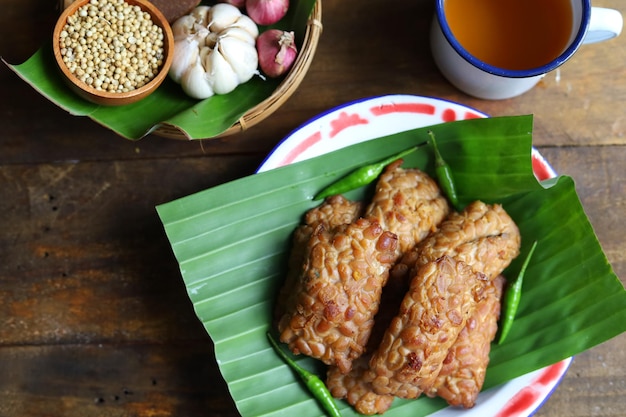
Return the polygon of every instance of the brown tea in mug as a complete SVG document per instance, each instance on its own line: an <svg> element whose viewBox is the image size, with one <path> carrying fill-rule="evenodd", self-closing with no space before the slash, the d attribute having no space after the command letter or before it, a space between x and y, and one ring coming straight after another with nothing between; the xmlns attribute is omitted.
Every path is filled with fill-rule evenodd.
<svg viewBox="0 0 626 417"><path fill-rule="evenodd" d="M445 0L444 9L449 26L456 39L469 53L487 64L508 70L526 70L542 66L557 58L567 47L572 29L573 13L570 0Z"/></svg>

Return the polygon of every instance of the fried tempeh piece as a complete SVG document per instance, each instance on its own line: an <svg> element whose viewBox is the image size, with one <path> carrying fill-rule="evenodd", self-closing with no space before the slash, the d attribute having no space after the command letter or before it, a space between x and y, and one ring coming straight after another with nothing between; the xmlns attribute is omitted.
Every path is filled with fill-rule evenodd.
<svg viewBox="0 0 626 417"><path fill-rule="evenodd" d="M377 219L382 227L398 236L399 242L397 253L398 257L432 232L447 215L449 211L447 200L443 197L437 184L425 173L417 169L401 169L402 160L398 160L385 168L376 185L376 192L366 210L364 217ZM371 353L367 353L353 362L353 369L347 374L342 373L337 367L330 366L327 376L327 384L335 398L345 398L359 413L367 415L382 414L391 406L394 395L381 395L374 392L370 382L363 380L363 373L367 370ZM381 305L368 346L370 352L376 348L395 313L408 287L405 277L397 279L391 278L384 290L382 303L388 306Z"/></svg>
<svg viewBox="0 0 626 417"><path fill-rule="evenodd" d="M486 286L483 299L479 301L474 312L450 349L435 383L431 389L425 392L430 397L438 396L446 400L450 406L469 408L473 407L483 385L486 371L489 361L490 345L497 332L503 287L507 279L500 275Z"/></svg>
<svg viewBox="0 0 626 417"><path fill-rule="evenodd" d="M305 215L305 225L312 227L322 224L326 225L329 230L338 226L351 223L357 219L361 215L362 202L349 200L340 194L326 198L322 204L308 211Z"/></svg>
<svg viewBox="0 0 626 417"><path fill-rule="evenodd" d="M390 267L394 261L397 247L397 237L383 229L377 221L361 218L351 223L328 230L321 224L315 228L307 244L303 270L298 278L302 289L294 293L294 307L284 313L278 324L281 341L288 344L294 354L302 353L317 358L330 365L336 365L344 374L350 370L352 361L362 354L372 329L374 316L378 310L382 289L388 279Z"/></svg>
<svg viewBox="0 0 626 417"><path fill-rule="evenodd" d="M333 397L346 400L351 405L361 414L366 415L382 414L390 408L395 396L388 394L378 394L374 391L370 382L364 380L363 376L365 372L369 370L369 366L370 354L364 354L352 362L352 368L350 372L345 374L340 372L339 368L335 366L328 367L326 384Z"/></svg>
<svg viewBox="0 0 626 417"><path fill-rule="evenodd" d="M397 235L399 240L398 256L411 249L429 234L435 230L437 226L449 213L449 206L436 182L427 174L418 169L405 169L401 168L402 160L398 160L386 167L376 184L376 190L371 202L367 207L364 217L373 217L377 219L383 228Z"/></svg>
<svg viewBox="0 0 626 417"><path fill-rule="evenodd" d="M292 239L292 247L288 262L288 270L285 281L278 294L274 315L277 322L287 310L295 308L296 296L302 289L302 284L299 280L306 255L307 245L315 228L321 225L327 230L331 230L338 226L351 223L359 217L363 206L361 202L349 200L339 194L326 198L322 204L307 211L304 217L304 223L295 229Z"/></svg>
<svg viewBox="0 0 626 417"><path fill-rule="evenodd" d="M398 268L406 268L414 273L417 268L444 255L452 256L457 260L471 265L476 271L484 273L491 281L496 278L510 263L519 253L521 239L518 227L500 204L488 205L480 201L475 201L467 206L463 211L452 213L439 225L439 229L421 242L412 250L406 253L398 264Z"/></svg>
<svg viewBox="0 0 626 417"><path fill-rule="evenodd" d="M394 317L402 300L408 289L408 283L405 275L395 276L391 274L383 291L379 311L375 318L375 323L365 353L354 361L351 371L347 374L341 373L336 366L329 366L327 373L326 384L334 398L344 399L360 413L364 415L382 414L389 409L394 399L393 395L381 395L374 392L371 382L366 381L363 376L364 372L368 370L372 352L376 349L391 321Z"/></svg>
<svg viewBox="0 0 626 417"><path fill-rule="evenodd" d="M444 256L419 267L415 276L411 280L410 288L403 300L398 314L392 321L384 336L380 345L371 358L369 370L364 373L365 381L370 381L376 393L383 395L393 395L403 398L416 398L434 384L449 350L466 324L482 294L487 278L482 274L476 272L468 265L448 256Z"/></svg>

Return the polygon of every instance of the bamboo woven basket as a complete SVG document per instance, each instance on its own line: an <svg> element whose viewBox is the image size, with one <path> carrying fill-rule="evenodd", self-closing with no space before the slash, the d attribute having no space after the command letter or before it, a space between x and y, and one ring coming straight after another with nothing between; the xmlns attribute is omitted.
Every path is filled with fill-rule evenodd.
<svg viewBox="0 0 626 417"><path fill-rule="evenodd" d="M269 116L288 100L298 87L307 73L314 56L322 30L322 5L321 0L317 0L312 11L308 22L302 47L292 68L271 96L249 110L231 127L213 138L229 136L246 130L262 121ZM152 133L156 135L173 139L190 140L178 127L168 125L161 125Z"/></svg>

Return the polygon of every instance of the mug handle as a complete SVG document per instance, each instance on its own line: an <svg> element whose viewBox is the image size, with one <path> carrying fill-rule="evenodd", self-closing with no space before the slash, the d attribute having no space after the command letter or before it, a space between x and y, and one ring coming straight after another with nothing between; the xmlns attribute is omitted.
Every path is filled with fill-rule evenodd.
<svg viewBox="0 0 626 417"><path fill-rule="evenodd" d="M623 17L619 11L612 9L597 7L591 7L591 16L589 26L584 38L583 44L589 44L608 40L617 37L621 32L623 25Z"/></svg>

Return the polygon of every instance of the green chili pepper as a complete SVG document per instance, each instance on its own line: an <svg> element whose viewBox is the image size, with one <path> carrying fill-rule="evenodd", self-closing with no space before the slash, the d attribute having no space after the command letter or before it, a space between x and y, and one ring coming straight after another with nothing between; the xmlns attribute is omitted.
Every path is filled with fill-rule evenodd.
<svg viewBox="0 0 626 417"><path fill-rule="evenodd" d="M370 183L376 179L387 165L417 150L421 144L398 153L378 162L358 168L343 178L325 188L314 197L314 200L319 200L332 195L341 194L361 187Z"/></svg>
<svg viewBox="0 0 626 417"><path fill-rule="evenodd" d="M427 132L431 138L430 142L433 148L435 159L435 171L439 184L447 198L453 206L458 209L459 202L453 177L451 168L442 157L437 146L434 133L431 131Z"/></svg>
<svg viewBox="0 0 626 417"><path fill-rule="evenodd" d="M521 268L516 279L508 286L503 303L503 313L500 327L501 327L500 337L498 343L502 343L508 334L514 320L521 298L523 278L531 257L534 252L538 242L536 240L531 247Z"/></svg>
<svg viewBox="0 0 626 417"><path fill-rule="evenodd" d="M285 354L283 350L279 347L277 343L269 332L267 332L267 336L273 348L286 363L294 370L295 370L304 382L309 390L325 409L329 416L334 417L341 417L341 414L331 394L323 381L316 375L299 366L298 364Z"/></svg>

